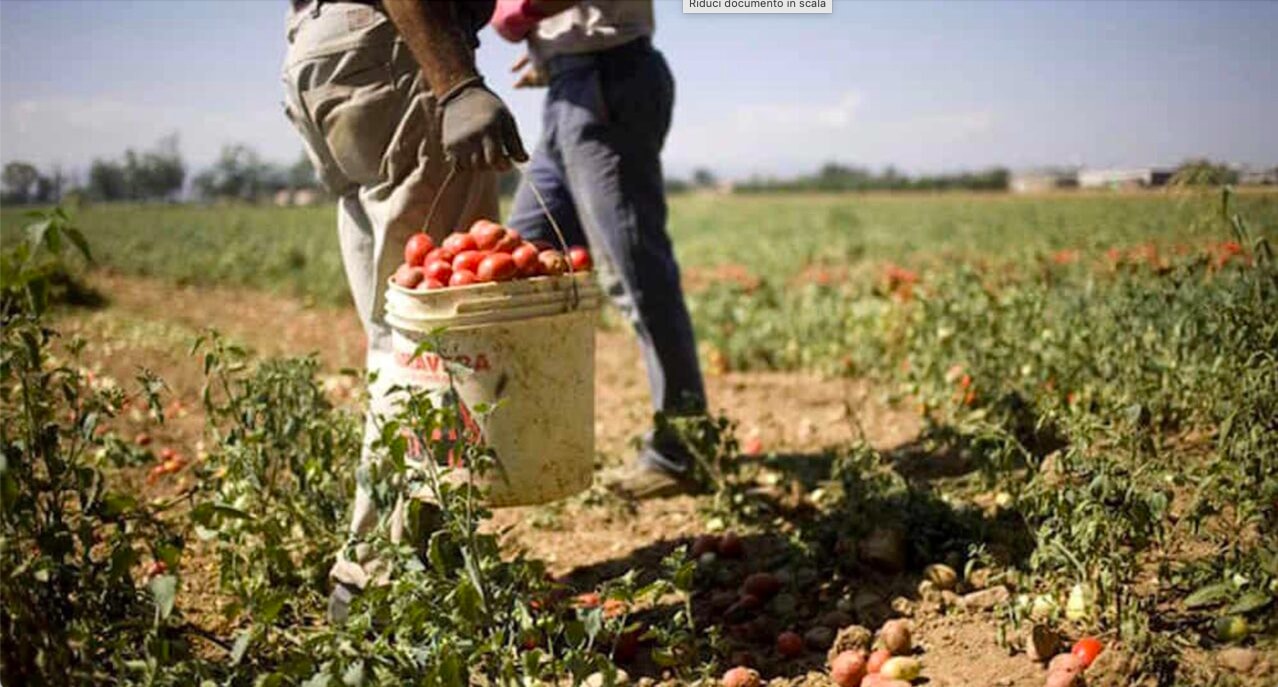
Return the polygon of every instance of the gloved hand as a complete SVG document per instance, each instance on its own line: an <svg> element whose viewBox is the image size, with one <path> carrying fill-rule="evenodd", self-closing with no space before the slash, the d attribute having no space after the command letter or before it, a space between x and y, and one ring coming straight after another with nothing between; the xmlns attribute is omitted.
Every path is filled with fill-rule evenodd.
<svg viewBox="0 0 1278 687"><path fill-rule="evenodd" d="M509 169L513 162L524 162L528 159L513 117L501 99L484 86L482 79L476 77L460 83L439 99L441 114L441 145L458 169L496 170L501 171Z"/></svg>

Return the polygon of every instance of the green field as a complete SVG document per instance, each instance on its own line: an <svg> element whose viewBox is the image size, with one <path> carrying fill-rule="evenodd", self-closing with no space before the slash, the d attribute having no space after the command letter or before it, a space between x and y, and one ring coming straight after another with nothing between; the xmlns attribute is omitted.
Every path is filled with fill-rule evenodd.
<svg viewBox="0 0 1278 687"><path fill-rule="evenodd" d="M729 527L765 542L776 555L736 562L672 552L659 573L648 563L641 592L632 576L604 580L598 588L621 606L648 603L642 645L670 686L717 673L752 650L770 681L798 676L772 649L778 627L811 628L836 600L872 628L884 620L872 608L899 593L919 602L917 618L955 613L999 638L970 662L1010 657L1033 625L1074 638L1098 636L1114 660L1088 684L1261 685L1272 675L1239 676L1216 661L1229 650L1251 651L1278 666L1278 377L1278 193L1071 195L1032 198L974 195L682 196L671 199L671 225L707 370L800 370L859 377L898 407L921 416L921 430L905 446L879 451L867 441L815 448L809 456L755 455L741 461L726 418L679 419L706 492L696 499L706 532ZM186 654L170 576L157 573L139 608L120 602L105 621L79 607L75 631L57 648L83 663L130 667L140 684L303 684L475 684L463 671L549 681L608 669L618 647L596 645L594 636L622 638L628 616L607 618L603 609L562 606L536 562L504 559L465 496L447 488L434 494L452 504L446 531L433 533L425 566L410 547L397 547L396 583L373 592L350 627L323 622L324 572L341 537L360 420L325 400L315 359L251 362L226 342L205 342L207 455L198 462L190 519L171 513L152 521L142 500L120 499L91 509L78 501L98 468L141 463L150 453L98 428L99 413L113 414L120 399L77 400L87 385L54 383L74 371L49 371L36 324L18 319L5 335L0 387L5 462L26 472L3 483L23 514L66 503L66 513L86 513L78 530L61 524L74 516L30 516L5 531L19 544L0 548L20 590L41 590L48 575L79 592L28 604L32 608L112 597L99 589L142 589L130 572L140 560L162 560L177 570L195 536L218 552L218 594L230 599L223 624L200 625L237 658ZM76 214L101 266L192 284L228 284L265 289L333 306L346 300L330 208L100 206ZM465 451L465 460L486 460L479 445L444 441L465 431L455 411L422 399L402 420L431 451ZM118 528L110 561L71 563L71 533L89 543L125 508L157 531ZM961 593L1006 592L976 617L919 581L934 563L946 563ZM557 505L565 519L598 517L609 503L592 497ZM767 609L740 577L757 569L774 574ZM931 635L922 634L925 678L942 675ZM408 480L403 436L389 430L384 444ZM388 505L412 486L386 478L376 486ZM6 246L21 218L7 210L2 217ZM56 437L94 449L62 455ZM783 478L798 500L770 496ZM820 668L828 636L807 663ZM116 575L104 582L74 566ZM51 486L44 474L76 475ZM1008 684L1042 684L1038 673Z"/></svg>
<svg viewBox="0 0 1278 687"><path fill-rule="evenodd" d="M671 197L669 226L681 264L690 271L725 263L740 263L759 276L785 279L812 263L852 266L888 260L909 262L950 255L1011 257L1069 247L1096 251L1150 240L1163 243L1221 238L1213 228L1201 226L1203 217L1216 209L1216 199L1152 194L1113 196L1063 196L1043 198L966 194L723 196L686 195ZM328 204L309 208L104 205L88 206L76 214L77 223L86 231L101 264L124 272L166 278L189 284L225 283L266 289L339 305L347 300L335 229L335 208ZM1278 194L1242 195L1237 206L1259 231L1272 235L1278 233ZM7 210L0 214L0 227L7 240L22 222L21 211Z"/></svg>

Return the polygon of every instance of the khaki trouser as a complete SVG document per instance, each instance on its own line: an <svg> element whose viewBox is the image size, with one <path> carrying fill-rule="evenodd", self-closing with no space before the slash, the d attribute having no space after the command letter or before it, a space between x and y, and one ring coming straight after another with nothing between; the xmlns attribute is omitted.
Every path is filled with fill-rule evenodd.
<svg viewBox="0 0 1278 687"><path fill-rule="evenodd" d="M430 206L449 170L440 143L439 121L433 96L426 90L420 68L387 16L367 5L326 1L316 11L311 5L291 14L287 27L289 46L283 72L286 114L303 137L307 152L325 186L339 197L337 223L343 261L352 296L368 339L367 367L373 372L390 361L390 329L384 318L384 286L402 259L402 247L409 236L422 229ZM497 183L495 173L459 171L444 191L427 232L437 239L480 218L498 218ZM357 489L351 527L352 536L366 532L376 525L377 514L365 484ZM339 581L363 588L371 571L371 563L350 561L340 555L332 576ZM369 447L375 432L371 415L367 421L362 461L375 458ZM398 537L403 529L402 507L397 507L391 518L392 536Z"/></svg>

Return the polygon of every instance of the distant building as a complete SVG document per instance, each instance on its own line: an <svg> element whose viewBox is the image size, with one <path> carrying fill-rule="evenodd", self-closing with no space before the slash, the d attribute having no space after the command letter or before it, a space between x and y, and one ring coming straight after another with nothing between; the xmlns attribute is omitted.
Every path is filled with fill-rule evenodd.
<svg viewBox="0 0 1278 687"><path fill-rule="evenodd" d="M282 189L276 192L273 197L273 203L277 206L307 206L312 205L323 199L318 189L300 188L294 190L286 189Z"/></svg>
<svg viewBox="0 0 1278 687"><path fill-rule="evenodd" d="M1257 170L1253 169L1243 169L1239 171L1238 185L1278 185L1278 166L1273 168Z"/></svg>
<svg viewBox="0 0 1278 687"><path fill-rule="evenodd" d="M1075 170L1052 169L1038 169L1013 172L1010 177L1008 184L1009 190L1014 193L1034 193L1078 187L1078 174Z"/></svg>
<svg viewBox="0 0 1278 687"><path fill-rule="evenodd" d="M1078 175L1078 187L1094 189L1100 188L1119 189L1147 188L1167 185L1174 173L1173 169L1146 167L1144 168L1079 170Z"/></svg>

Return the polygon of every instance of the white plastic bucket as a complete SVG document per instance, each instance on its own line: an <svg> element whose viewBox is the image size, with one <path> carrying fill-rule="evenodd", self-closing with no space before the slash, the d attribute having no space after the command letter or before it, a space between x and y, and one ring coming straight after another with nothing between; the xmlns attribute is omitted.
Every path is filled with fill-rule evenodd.
<svg viewBox="0 0 1278 687"><path fill-rule="evenodd" d="M483 477L489 507L541 504L572 495L591 486L594 456L594 369L595 329L601 294L589 272L424 291L411 291L391 282L386 293L386 316L393 329L393 359L382 366L373 399L374 412L388 412L395 399L377 392L398 384L444 393L451 383L440 355L466 369L452 371L452 384L465 408L492 407L490 414L474 417L475 425L501 466ZM422 341L441 328L438 354L413 355Z"/></svg>

